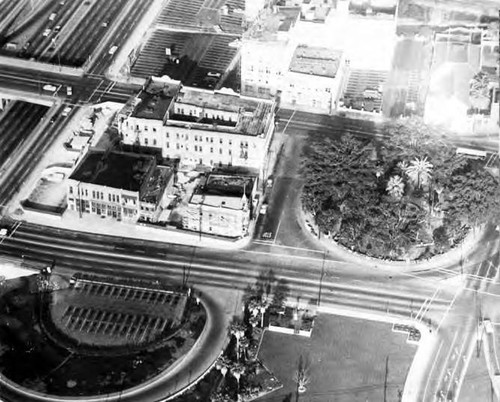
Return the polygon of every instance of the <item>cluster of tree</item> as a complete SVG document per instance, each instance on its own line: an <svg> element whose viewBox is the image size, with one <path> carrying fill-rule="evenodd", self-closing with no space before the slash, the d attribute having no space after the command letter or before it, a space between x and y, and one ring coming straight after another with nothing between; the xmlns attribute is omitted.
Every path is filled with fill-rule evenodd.
<svg viewBox="0 0 500 402"><path fill-rule="evenodd" d="M500 190L498 180L484 169L484 162L471 160L456 154L456 148L442 140L440 133L416 119L390 123L383 127L387 138L383 143L357 139L347 134L339 140L328 138L317 138L305 149L303 171L305 182L302 195L303 207L314 216L316 222L322 232L331 233L344 245L369 255L393 259L408 258L409 250L424 243L434 243L433 252L442 252L454 243L471 227L497 218L500 214Z"/></svg>
<svg viewBox="0 0 500 402"><path fill-rule="evenodd" d="M254 285L247 287L243 300L245 309L243 320L234 320L228 329L232 339L225 351L217 361L215 367L220 371L224 378L223 383L218 387L217 392L211 395L210 400L214 402L228 402L240 400L242 395L255 396L264 388L254 379L263 369L257 358L257 346L260 340L260 333L255 328L264 328L264 316L269 310L282 308L289 294L288 284L282 279L277 278L273 271L269 271L260 273Z"/></svg>

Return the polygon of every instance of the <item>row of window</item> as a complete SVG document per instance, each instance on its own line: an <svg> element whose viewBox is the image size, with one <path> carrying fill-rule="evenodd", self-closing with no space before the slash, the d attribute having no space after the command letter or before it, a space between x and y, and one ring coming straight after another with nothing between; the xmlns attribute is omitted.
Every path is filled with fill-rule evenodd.
<svg viewBox="0 0 500 402"><path fill-rule="evenodd" d="M197 152L203 152L203 147L200 145L195 145L194 147L194 151ZM176 143L176 148L177 150L184 149L184 147L182 144ZM185 146L185 150L189 152L189 146L187 143ZM168 142L166 142L166 148L170 149L170 143ZM223 149L221 148L219 148L219 154L222 155L223 153ZM210 147L210 153L214 153L214 148L212 147ZM228 155L232 155L232 151L230 148L228 151Z"/></svg>

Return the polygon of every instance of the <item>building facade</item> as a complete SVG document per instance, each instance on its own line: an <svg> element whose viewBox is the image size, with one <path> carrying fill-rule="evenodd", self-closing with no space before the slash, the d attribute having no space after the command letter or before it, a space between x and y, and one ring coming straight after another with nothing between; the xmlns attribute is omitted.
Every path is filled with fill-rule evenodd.
<svg viewBox="0 0 500 402"><path fill-rule="evenodd" d="M137 98L122 110L120 118L119 129L124 143L160 148L164 158L180 158L181 165L214 167L224 165L262 169L274 131L274 101L250 98L228 91L212 91L178 86L169 80L153 79Z"/></svg>
<svg viewBox="0 0 500 402"><path fill-rule="evenodd" d="M257 184L256 177L252 176L231 175L225 174L209 174L202 182L193 194L187 206L183 212L182 224L184 229L215 235L234 238L239 238L248 235L249 225L255 205L255 195Z"/></svg>
<svg viewBox="0 0 500 402"><path fill-rule="evenodd" d="M69 209L78 212L81 218L86 214L132 222L139 221L155 222L161 210L167 206L168 202L167 195L171 192L174 180L174 173L169 167L157 166L154 156L129 153L113 152L107 153L100 150L89 150L70 176L67 182L67 204Z"/></svg>
<svg viewBox="0 0 500 402"><path fill-rule="evenodd" d="M291 34L300 16L300 8L294 7L290 8L280 7L273 11L269 10L261 16L261 20L252 27L242 38L241 53L241 93L247 96L269 99L276 96L282 85L283 78L288 68L293 55L295 45L291 38Z"/></svg>
<svg viewBox="0 0 500 402"><path fill-rule="evenodd" d="M284 77L280 105L287 108L322 114L331 114L336 110L340 99L345 89L347 82L349 65L342 51L319 47L312 47L300 44L296 49L289 67Z"/></svg>

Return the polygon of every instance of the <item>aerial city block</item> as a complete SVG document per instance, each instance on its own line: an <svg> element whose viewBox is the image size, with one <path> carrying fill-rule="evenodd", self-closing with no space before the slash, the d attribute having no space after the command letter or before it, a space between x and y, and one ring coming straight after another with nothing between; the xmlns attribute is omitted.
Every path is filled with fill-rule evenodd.
<svg viewBox="0 0 500 402"><path fill-rule="evenodd" d="M489 0L0 0L0 402L500 402L500 1Z"/></svg>

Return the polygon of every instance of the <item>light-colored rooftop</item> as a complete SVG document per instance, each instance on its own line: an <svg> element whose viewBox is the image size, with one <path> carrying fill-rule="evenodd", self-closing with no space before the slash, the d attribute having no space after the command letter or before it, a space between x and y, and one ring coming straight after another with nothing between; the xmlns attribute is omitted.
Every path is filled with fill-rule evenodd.
<svg viewBox="0 0 500 402"><path fill-rule="evenodd" d="M241 96L233 91L229 92L219 91L210 91L187 87L183 87L175 100L175 105L191 105L202 109L233 113L237 115L233 122L209 118L181 115L173 115L169 116L169 122L178 121L212 125L211 130L216 131L228 131L246 135L259 135L265 132L271 121L270 117L272 113L273 103L272 101ZM191 127L196 130L196 124Z"/></svg>
<svg viewBox="0 0 500 402"><path fill-rule="evenodd" d="M289 71L293 72L334 78L339 68L342 55L342 51L321 47L311 47L304 45L299 45L295 50L289 69Z"/></svg>

